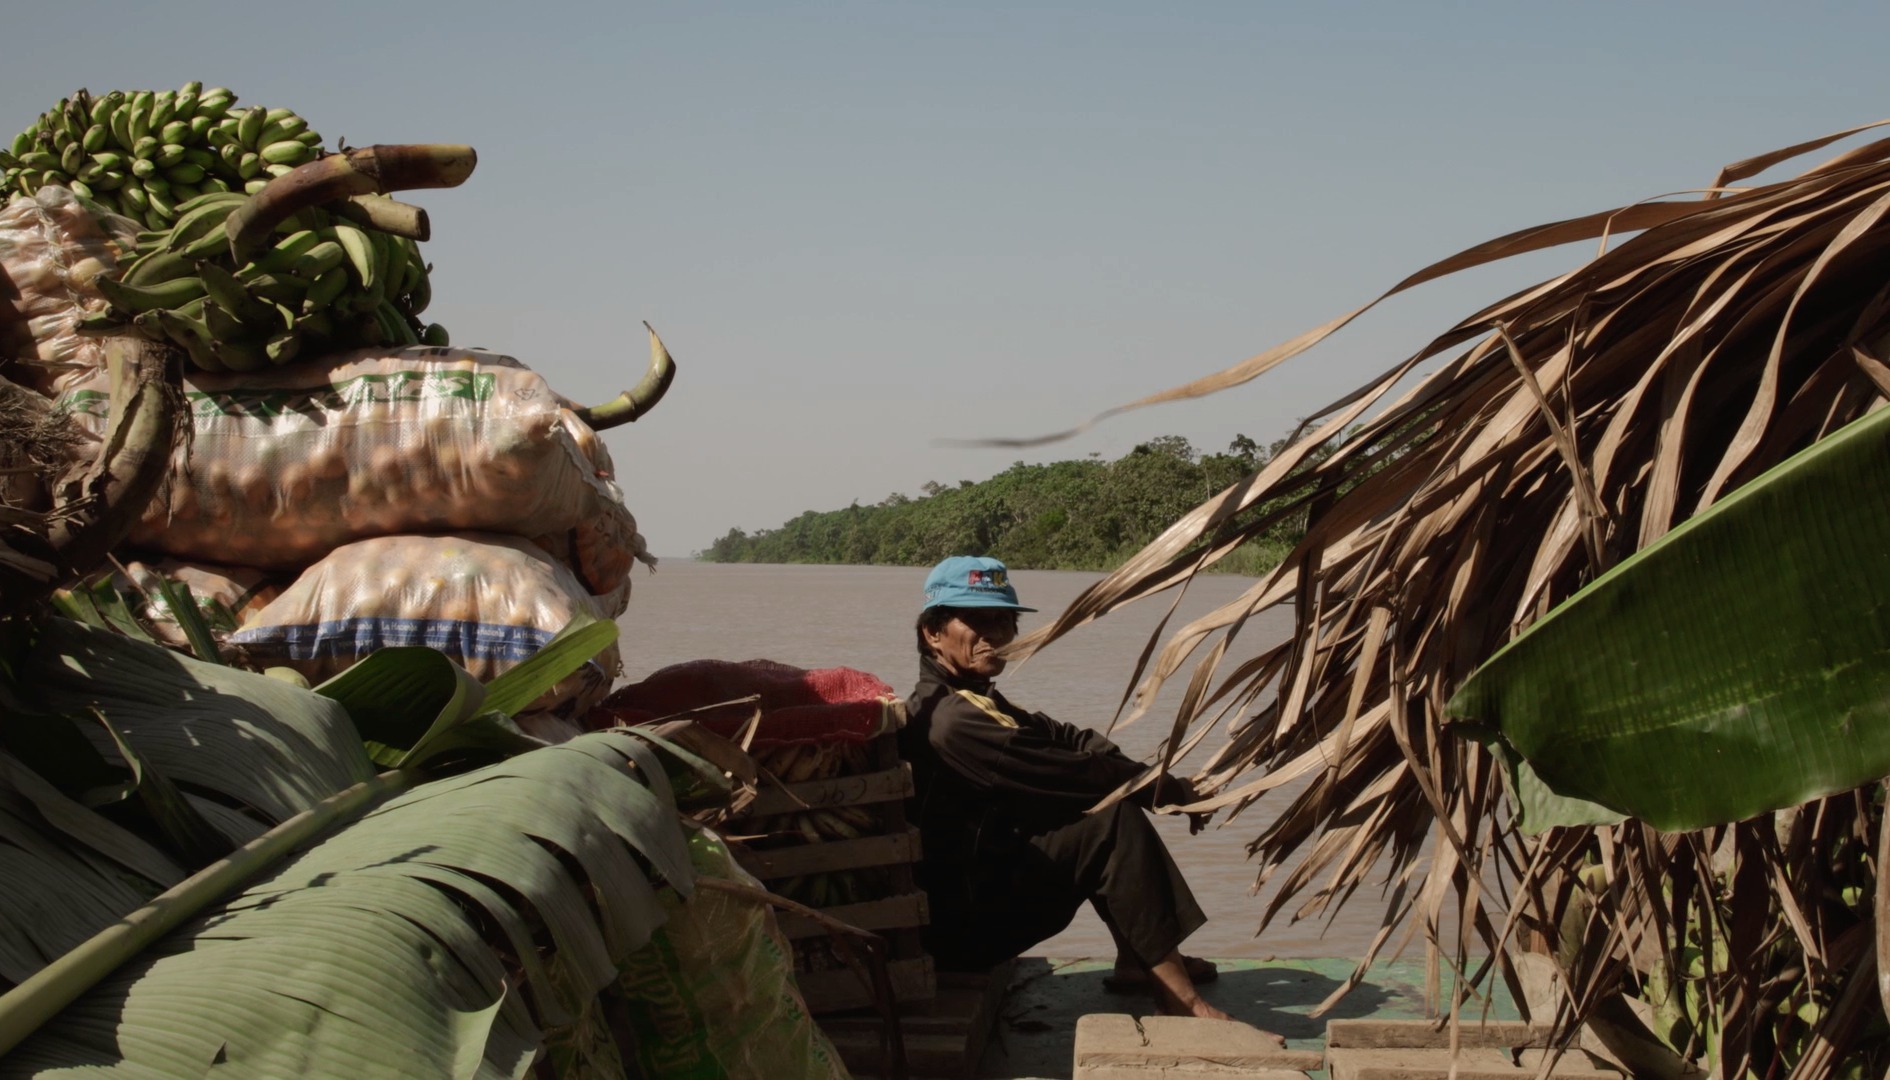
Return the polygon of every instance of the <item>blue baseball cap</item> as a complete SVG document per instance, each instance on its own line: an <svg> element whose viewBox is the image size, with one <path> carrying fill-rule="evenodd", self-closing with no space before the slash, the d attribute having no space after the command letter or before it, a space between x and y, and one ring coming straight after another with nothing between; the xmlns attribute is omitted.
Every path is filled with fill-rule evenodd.
<svg viewBox="0 0 1890 1080"><path fill-rule="evenodd" d="M922 610L938 607L967 608L1000 608L1029 612L1038 610L1019 604L1015 590L1009 581L1007 568L1002 562L992 558L971 556L954 556L943 560L930 571L924 586L926 601Z"/></svg>

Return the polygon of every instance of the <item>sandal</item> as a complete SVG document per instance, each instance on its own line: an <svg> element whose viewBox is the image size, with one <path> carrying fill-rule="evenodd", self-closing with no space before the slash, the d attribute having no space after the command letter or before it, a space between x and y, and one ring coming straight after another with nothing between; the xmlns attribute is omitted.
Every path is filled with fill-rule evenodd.
<svg viewBox="0 0 1890 1080"><path fill-rule="evenodd" d="M1145 969L1136 968L1125 970L1119 969L1104 977L1102 984L1105 992L1121 994L1149 992L1151 980ZM1184 966L1192 982L1197 985L1215 982L1218 977L1218 968L1213 962L1202 958L1183 955Z"/></svg>

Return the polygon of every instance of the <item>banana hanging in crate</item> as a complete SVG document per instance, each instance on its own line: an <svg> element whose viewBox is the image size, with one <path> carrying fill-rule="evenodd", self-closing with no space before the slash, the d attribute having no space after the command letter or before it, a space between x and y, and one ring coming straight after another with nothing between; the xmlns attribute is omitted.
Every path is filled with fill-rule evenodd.
<svg viewBox="0 0 1890 1080"><path fill-rule="evenodd" d="M794 766L796 759L800 757L806 749L805 745L795 744L757 748L754 752L753 756L757 765L785 783L785 776Z"/></svg>
<svg viewBox="0 0 1890 1080"><path fill-rule="evenodd" d="M844 840L857 839L867 834L868 829L863 829L851 819L838 813L836 808L825 808L807 813L815 831L824 839L833 840Z"/></svg>

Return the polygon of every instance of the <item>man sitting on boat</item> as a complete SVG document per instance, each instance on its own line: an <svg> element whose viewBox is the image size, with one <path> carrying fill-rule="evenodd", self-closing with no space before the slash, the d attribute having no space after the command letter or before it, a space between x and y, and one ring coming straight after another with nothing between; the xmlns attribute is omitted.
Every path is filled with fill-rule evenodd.
<svg viewBox="0 0 1890 1080"><path fill-rule="evenodd" d="M1193 801L1192 786L1175 776L1097 814L1085 813L1106 795L1147 770L1101 735L1015 706L992 685L1007 663L999 652L1016 637L1020 605L1004 564L991 558L960 556L945 559L930 572L916 628L921 677L908 703L908 725L900 734L902 753L913 769L923 857L918 872L932 909L926 945L943 970L980 970L1006 960L1065 929L1083 902L1090 902L1118 942L1116 982L1148 985L1164 1014L1230 1019L1198 994L1194 982L1214 979L1214 965L1179 953L1179 944L1206 920L1143 806Z"/></svg>

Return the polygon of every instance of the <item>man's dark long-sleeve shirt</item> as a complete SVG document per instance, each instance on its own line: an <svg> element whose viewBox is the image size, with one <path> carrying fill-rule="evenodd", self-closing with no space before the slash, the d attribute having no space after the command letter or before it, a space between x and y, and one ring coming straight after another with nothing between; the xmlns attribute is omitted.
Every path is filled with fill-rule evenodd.
<svg viewBox="0 0 1890 1080"><path fill-rule="evenodd" d="M935 867L966 863L981 857L1001 857L1022 836L1073 822L1101 798L1144 771L1144 765L1128 757L1103 735L1018 708L987 682L953 677L933 660L922 659L919 683L908 703L908 725L900 734L902 753L913 766L916 790L915 809L926 863Z"/></svg>

